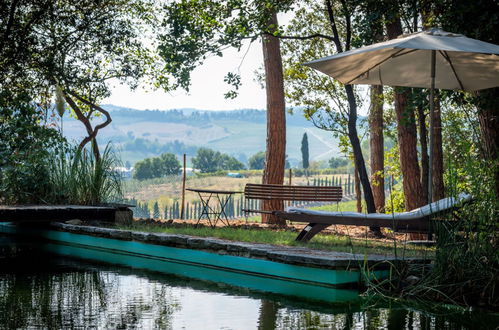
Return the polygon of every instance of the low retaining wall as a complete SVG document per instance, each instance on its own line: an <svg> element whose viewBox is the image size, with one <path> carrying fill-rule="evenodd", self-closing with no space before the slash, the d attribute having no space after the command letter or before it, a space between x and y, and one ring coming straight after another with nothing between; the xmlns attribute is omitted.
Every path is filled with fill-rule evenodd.
<svg viewBox="0 0 499 330"><path fill-rule="evenodd" d="M266 260L283 263L308 267L348 270L358 270L362 267L367 267L379 270L388 268L390 263L396 262L395 258L389 258L379 255L371 255L367 256L360 254L318 250L302 247L292 247L253 243L237 242L215 238L206 238L175 234L142 232L90 226L75 225L60 223L51 223L51 228L68 232L122 240L133 241L178 248L199 250L224 255L229 255Z"/></svg>

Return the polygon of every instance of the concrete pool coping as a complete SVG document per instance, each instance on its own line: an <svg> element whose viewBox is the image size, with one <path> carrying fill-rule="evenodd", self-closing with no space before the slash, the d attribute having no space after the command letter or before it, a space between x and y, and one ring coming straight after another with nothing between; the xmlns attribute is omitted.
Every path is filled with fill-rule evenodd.
<svg viewBox="0 0 499 330"><path fill-rule="evenodd" d="M260 259L300 266L331 269L356 270L361 268L378 269L387 269L392 264L402 262L419 262L420 260L407 258L403 260L390 256L371 254L367 255L342 252L320 250L304 247L283 246L258 243L239 242L209 237L200 237L178 234L144 232L85 225L76 225L57 222L53 222L49 224L52 229L74 233L128 241L133 241L170 247L205 251L222 255L229 255L256 259Z"/></svg>

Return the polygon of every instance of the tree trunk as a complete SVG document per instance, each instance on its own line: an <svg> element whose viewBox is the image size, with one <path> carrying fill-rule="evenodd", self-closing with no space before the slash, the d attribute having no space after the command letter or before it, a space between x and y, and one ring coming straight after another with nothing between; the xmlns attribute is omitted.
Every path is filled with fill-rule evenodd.
<svg viewBox="0 0 499 330"><path fill-rule="evenodd" d="M345 89L347 94L349 105L348 135L351 142L355 165L357 167L361 184L364 191L364 196L368 213L375 213L376 211L371 187L369 182L369 178L367 173L358 135L357 130L357 107L352 86L350 85L345 85Z"/></svg>
<svg viewBox="0 0 499 330"><path fill-rule="evenodd" d="M384 149L383 126L383 87L380 85L372 85L370 89L371 106L369 116L370 148L371 183L376 211L380 213L384 213L385 205L384 176Z"/></svg>
<svg viewBox="0 0 499 330"><path fill-rule="evenodd" d="M428 192L429 166L428 147L427 136L426 121L426 117L424 113L424 109L421 105L417 107L418 121L419 135L420 139L421 155L421 175L422 195L422 199L424 204L428 204Z"/></svg>
<svg viewBox="0 0 499 330"><path fill-rule="evenodd" d="M432 172L432 202L437 201L445 197L444 189L443 174L443 160L442 137L442 133L441 110L440 102L437 91L435 91L435 97L433 117L433 151L431 168Z"/></svg>
<svg viewBox="0 0 499 330"><path fill-rule="evenodd" d="M423 184L424 203L435 201L445 198L444 190L443 173L443 153L442 144L441 121L440 101L438 95L438 91L435 91L434 107L434 111L432 115L433 123L433 131L430 133L433 134L433 147L429 150L433 150L432 159L432 164L429 164L432 175L432 201L428 201L428 184L430 183ZM433 6L433 2L428 0L422 0L420 4L423 29L428 29L432 27L433 22L436 17ZM426 179L428 182L428 177L425 178L425 174L423 169L422 182Z"/></svg>
<svg viewBox="0 0 499 330"><path fill-rule="evenodd" d="M356 123L357 121L357 106L354 95L352 85L346 85L344 86L347 96L349 105L348 124L348 134L352 148L355 166L358 170L359 178L363 188L367 211L369 213L376 213L376 207L375 207L373 195L362 152L360 142L358 136ZM370 227L371 231L378 235L382 234L379 227Z"/></svg>
<svg viewBox="0 0 499 330"><path fill-rule="evenodd" d="M406 210L411 210L419 207L423 205L421 179L417 153L417 138L414 111L407 107L409 89L396 89L394 97L395 99L395 111L397 119L397 126L401 168L403 179L403 186L405 206ZM393 39L402 34L402 28L400 18L396 17L392 22L386 24L389 39Z"/></svg>
<svg viewBox="0 0 499 330"><path fill-rule="evenodd" d="M262 300L261 303L259 316L258 323L258 330L275 329L276 325L278 310L278 306L275 302L268 300Z"/></svg>
<svg viewBox="0 0 499 330"><path fill-rule="evenodd" d="M401 169L403 177L403 186L405 206L406 210L412 210L423 205L423 201L422 197L423 193L420 178L420 170L418 162L417 149L417 138L414 112L407 107L408 92L407 88L403 93L395 92L395 110L397 118L397 126Z"/></svg>
<svg viewBox="0 0 499 330"><path fill-rule="evenodd" d="M286 126L285 125L285 108L282 63L280 49L279 39L266 33L262 39L265 71L267 102L267 130L266 153L266 159L263 177L263 184L283 184L285 167ZM284 210L284 205L282 201L274 200L262 201L262 209L267 211L274 210ZM282 225L286 224L285 220L282 220L272 215L262 214L262 222ZM274 13L268 24L276 29L278 24L276 14Z"/></svg>
<svg viewBox="0 0 499 330"><path fill-rule="evenodd" d="M357 212L361 213L362 211L362 200L360 182L359 176L357 168L354 162L354 184L355 188L356 202Z"/></svg>
<svg viewBox="0 0 499 330"><path fill-rule="evenodd" d="M493 88L478 92L479 97L480 95L479 111L478 115L479 119L482 142L482 148L484 152L484 157L489 161L489 165L493 167L495 180L496 196L499 200L499 136L498 132L499 122L499 106L496 101L499 99L499 88Z"/></svg>

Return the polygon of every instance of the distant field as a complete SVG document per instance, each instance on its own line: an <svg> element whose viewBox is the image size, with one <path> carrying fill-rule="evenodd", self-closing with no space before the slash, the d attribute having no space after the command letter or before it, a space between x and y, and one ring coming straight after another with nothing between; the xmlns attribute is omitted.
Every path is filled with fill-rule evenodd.
<svg viewBox="0 0 499 330"><path fill-rule="evenodd" d="M151 207L157 201L161 208L172 205L175 201L179 201L181 197L182 186L181 177L175 176L141 181L135 180L130 180L125 183L125 188L126 198L135 199L141 202L147 202ZM244 191L244 186L248 183L261 183L261 175L256 175L244 178L234 178L226 176L192 177L187 178L186 188L195 188L219 190ZM292 185L306 185L308 180L311 185L315 177L330 180L333 175L323 175L306 178L307 177L296 177L292 178ZM192 203L199 200L198 194L192 192L186 191L186 202ZM337 177L341 177L343 182L346 182L348 175L344 174L333 176ZM235 200L241 198L241 195L236 195ZM288 177L284 183L288 184Z"/></svg>

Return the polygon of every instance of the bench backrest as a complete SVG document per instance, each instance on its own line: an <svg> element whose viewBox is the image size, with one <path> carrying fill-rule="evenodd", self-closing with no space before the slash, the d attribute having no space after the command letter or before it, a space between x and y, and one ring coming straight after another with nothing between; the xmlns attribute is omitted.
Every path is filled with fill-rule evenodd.
<svg viewBox="0 0 499 330"><path fill-rule="evenodd" d="M306 201L328 201L339 202L342 198L342 188L335 186L296 186L284 185L262 184L246 184L244 192L245 198L249 199L272 200Z"/></svg>

